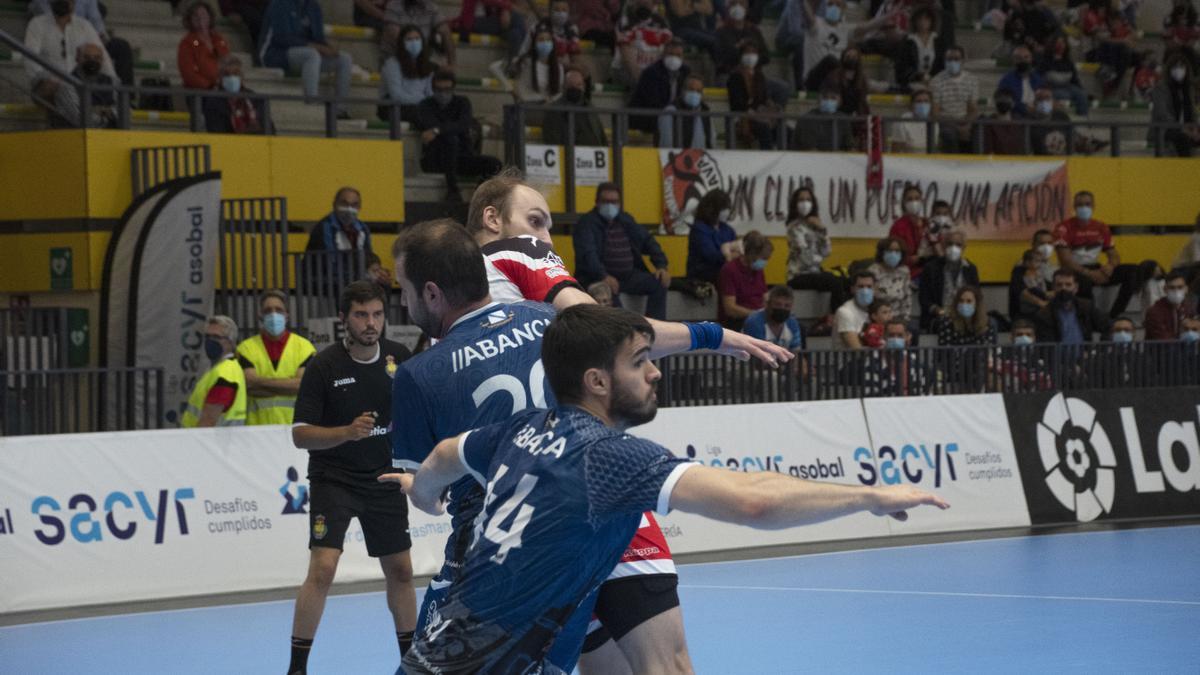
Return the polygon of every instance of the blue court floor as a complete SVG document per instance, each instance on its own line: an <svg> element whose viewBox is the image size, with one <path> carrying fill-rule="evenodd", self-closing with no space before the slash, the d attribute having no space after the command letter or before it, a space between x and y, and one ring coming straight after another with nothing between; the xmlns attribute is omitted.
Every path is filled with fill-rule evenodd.
<svg viewBox="0 0 1200 675"><path fill-rule="evenodd" d="M899 672L975 672L1200 673L1200 525L1061 534L886 548L758 560L680 566L681 594L691 654L698 673ZM51 622L0 628L0 673L282 673L287 664L291 600ZM310 663L312 673L392 673L399 654L381 593L330 597Z"/></svg>

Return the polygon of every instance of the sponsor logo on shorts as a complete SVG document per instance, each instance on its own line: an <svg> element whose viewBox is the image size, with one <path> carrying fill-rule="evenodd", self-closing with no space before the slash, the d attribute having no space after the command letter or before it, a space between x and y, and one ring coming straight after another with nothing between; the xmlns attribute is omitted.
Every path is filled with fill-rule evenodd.
<svg viewBox="0 0 1200 675"><path fill-rule="evenodd" d="M324 515L315 515L312 530L313 538L317 540L323 540L328 531Z"/></svg>

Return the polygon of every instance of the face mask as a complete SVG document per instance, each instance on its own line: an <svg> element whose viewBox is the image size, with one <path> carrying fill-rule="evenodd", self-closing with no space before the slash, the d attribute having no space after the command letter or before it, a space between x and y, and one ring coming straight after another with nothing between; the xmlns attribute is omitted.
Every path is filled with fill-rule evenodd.
<svg viewBox="0 0 1200 675"><path fill-rule="evenodd" d="M821 99L819 102L819 109L821 113L828 114L833 114L837 112L839 103L837 99Z"/></svg>
<svg viewBox="0 0 1200 675"><path fill-rule="evenodd" d="M813 204L811 201L804 200L797 202L796 207L797 213L802 217L806 217L811 213Z"/></svg>
<svg viewBox="0 0 1200 675"><path fill-rule="evenodd" d="M53 15L60 18L66 16L71 12L70 3L66 0L55 0L49 4Z"/></svg>
<svg viewBox="0 0 1200 675"><path fill-rule="evenodd" d="M538 58L547 58L554 51L554 45L553 41L538 41L535 47Z"/></svg>
<svg viewBox="0 0 1200 675"><path fill-rule="evenodd" d="M758 54L754 53L748 53L742 55L741 62L743 66L749 68L753 68L757 65L758 61Z"/></svg>
<svg viewBox="0 0 1200 675"><path fill-rule="evenodd" d="M759 271L764 270L767 265L767 260L759 259L752 262L750 266L752 270Z"/></svg>
<svg viewBox="0 0 1200 675"><path fill-rule="evenodd" d="M956 245L952 245L946 248L946 258L951 262L957 262L961 260L962 254L962 248Z"/></svg>
<svg viewBox="0 0 1200 675"><path fill-rule="evenodd" d="M1014 104L1011 100L1005 99L1000 99L995 102L995 109L1000 114L1007 114L1011 112Z"/></svg>
<svg viewBox="0 0 1200 675"><path fill-rule="evenodd" d="M1025 62L1019 62L1015 64L1015 69L1018 74L1023 75L1027 74L1031 68L1031 63Z"/></svg>
<svg viewBox="0 0 1200 675"><path fill-rule="evenodd" d="M81 71L86 75L93 76L99 73L101 69L101 62L91 59L87 59L81 63Z"/></svg>
<svg viewBox="0 0 1200 675"><path fill-rule="evenodd" d="M858 288L855 293L855 299L858 305L864 308L869 307L874 300L874 295L873 288Z"/></svg>
<svg viewBox="0 0 1200 675"><path fill-rule="evenodd" d="M829 5L825 11L825 18L828 23L836 23L840 21L842 15L842 11L840 7L835 5Z"/></svg>
<svg viewBox="0 0 1200 675"><path fill-rule="evenodd" d="M606 220L612 220L617 217L620 208L618 204L608 203L604 203L597 206L597 210L600 216Z"/></svg>
<svg viewBox="0 0 1200 675"><path fill-rule="evenodd" d="M1027 335L1018 335L1013 338L1013 344L1019 346L1026 346L1030 345L1034 343L1034 337Z"/></svg>
<svg viewBox="0 0 1200 675"><path fill-rule="evenodd" d="M663 63L667 70L671 72L676 72L682 67L682 58L678 56L668 55L663 58Z"/></svg>
<svg viewBox="0 0 1200 675"><path fill-rule="evenodd" d="M240 91L241 84L241 80L240 76L234 75L227 75L221 77L222 88L226 91L232 93L236 93Z"/></svg>
<svg viewBox="0 0 1200 675"><path fill-rule="evenodd" d="M280 336L284 331L286 327L286 318L282 313L276 312L272 312L262 317L262 321L263 329L270 335L274 337Z"/></svg>
<svg viewBox="0 0 1200 675"><path fill-rule="evenodd" d="M1037 247L1037 249L1043 256L1048 261L1054 252L1054 248L1052 244L1042 244Z"/></svg>
<svg viewBox="0 0 1200 675"><path fill-rule="evenodd" d="M204 350L206 355L211 361L215 361L221 357L224 353L224 348L219 340L211 338L206 338L204 342Z"/></svg>
<svg viewBox="0 0 1200 675"><path fill-rule="evenodd" d="M1040 100L1035 103L1037 113L1048 117L1053 111L1053 102L1049 100Z"/></svg>
<svg viewBox="0 0 1200 675"><path fill-rule="evenodd" d="M905 203L905 212L910 215L915 216L919 216L923 209L923 202L919 200L911 200Z"/></svg>
<svg viewBox="0 0 1200 675"><path fill-rule="evenodd" d="M345 206L339 206L336 210L338 220L345 224L353 223L357 218L358 211L355 207Z"/></svg>
<svg viewBox="0 0 1200 675"><path fill-rule="evenodd" d="M1170 71L1170 75L1172 79L1176 82L1183 82L1186 76L1186 68L1183 66L1174 66Z"/></svg>
<svg viewBox="0 0 1200 675"><path fill-rule="evenodd" d="M1182 304L1186 296L1186 290L1178 289L1180 290L1173 289L1166 291L1165 295L1170 304L1178 306Z"/></svg>
<svg viewBox="0 0 1200 675"><path fill-rule="evenodd" d="M790 311L785 309L770 309L768 312L768 316L769 320L775 323L783 323L790 317Z"/></svg>
<svg viewBox="0 0 1200 675"><path fill-rule="evenodd" d="M574 88L569 88L564 91L564 99L567 103L576 104L583 102L584 98L584 93L582 89Z"/></svg>
<svg viewBox="0 0 1200 675"><path fill-rule="evenodd" d="M1133 340L1133 334L1126 331L1117 331L1112 333L1111 340L1114 343L1131 343Z"/></svg>
<svg viewBox="0 0 1200 675"><path fill-rule="evenodd" d="M552 23L556 26L563 26L569 21L569 12L552 12L551 17Z"/></svg>
<svg viewBox="0 0 1200 675"><path fill-rule="evenodd" d="M736 21L740 21L744 19L746 15L746 7L739 5L731 6L728 11L730 18Z"/></svg>
<svg viewBox="0 0 1200 675"><path fill-rule="evenodd" d="M694 90L688 90L690 91L685 91L682 98L684 105L690 108L696 108L700 107L702 100L702 93Z"/></svg>
<svg viewBox="0 0 1200 675"><path fill-rule="evenodd" d="M962 67L962 62L957 60L947 60L945 63L945 68L948 73L953 76L960 74Z"/></svg>
<svg viewBox="0 0 1200 675"><path fill-rule="evenodd" d="M444 91L442 92L435 92L433 97L438 105L442 107L448 106L451 102L453 98L453 92Z"/></svg>
<svg viewBox="0 0 1200 675"><path fill-rule="evenodd" d="M1086 222L1091 220L1093 213L1092 207L1088 206L1080 206L1076 208L1077 217L1081 220Z"/></svg>
<svg viewBox="0 0 1200 675"><path fill-rule="evenodd" d="M886 265L891 268L897 267L901 261L902 255L900 251L886 251L883 256L883 260Z"/></svg>
<svg viewBox="0 0 1200 675"><path fill-rule="evenodd" d="M423 46L422 40L418 39L413 39L409 40L405 40L404 43L405 49L412 58L416 58L421 54Z"/></svg>
<svg viewBox="0 0 1200 675"><path fill-rule="evenodd" d="M720 222L728 222L732 215L730 209L725 209L719 212L718 218Z"/></svg>
<svg viewBox="0 0 1200 675"><path fill-rule="evenodd" d="M1194 343L1200 340L1200 331L1192 330L1182 332L1180 338L1183 342L1190 343Z"/></svg>
<svg viewBox="0 0 1200 675"><path fill-rule="evenodd" d="M914 104L914 115L920 119L928 119L931 113L931 102L920 101L915 103Z"/></svg>
<svg viewBox="0 0 1200 675"><path fill-rule="evenodd" d="M957 306L957 313L964 318L969 319L975 315L976 305L972 303L959 303Z"/></svg>
<svg viewBox="0 0 1200 675"><path fill-rule="evenodd" d="M906 340L902 337L888 337L886 340L886 347L889 349L900 350L906 348Z"/></svg>
<svg viewBox="0 0 1200 675"><path fill-rule="evenodd" d="M1064 307L1073 303L1075 297L1075 293L1071 291L1059 291L1055 294L1053 302L1060 307Z"/></svg>
<svg viewBox="0 0 1200 675"><path fill-rule="evenodd" d="M948 216L943 214L931 217L931 222L933 225L935 230L945 229L951 227L953 223L952 219Z"/></svg>

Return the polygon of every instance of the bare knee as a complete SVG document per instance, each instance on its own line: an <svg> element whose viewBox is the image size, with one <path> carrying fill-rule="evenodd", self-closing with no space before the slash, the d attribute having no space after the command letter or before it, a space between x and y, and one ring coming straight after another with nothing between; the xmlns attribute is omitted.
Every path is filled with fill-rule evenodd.
<svg viewBox="0 0 1200 675"><path fill-rule="evenodd" d="M380 557L380 561L381 567L387 581L394 583L403 583L408 584L412 582L413 575L413 571L410 554L406 551L406 552Z"/></svg>
<svg viewBox="0 0 1200 675"><path fill-rule="evenodd" d="M336 573L340 552L335 549L313 549L310 561L306 583L311 585L323 591L327 591L333 583Z"/></svg>

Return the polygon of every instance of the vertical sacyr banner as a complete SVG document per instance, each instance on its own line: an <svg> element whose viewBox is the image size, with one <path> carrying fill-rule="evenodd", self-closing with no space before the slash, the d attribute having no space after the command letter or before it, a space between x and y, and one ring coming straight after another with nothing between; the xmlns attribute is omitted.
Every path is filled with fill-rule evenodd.
<svg viewBox="0 0 1200 675"><path fill-rule="evenodd" d="M221 173L217 172L162 183L136 199L127 209L110 242L105 260L101 306L101 361L106 368L163 367L163 413L166 426L178 426L180 413L197 379L209 367L203 352L204 325L213 308L220 218ZM105 428L140 427L152 388L132 387L125 377L110 377L105 386Z"/></svg>

